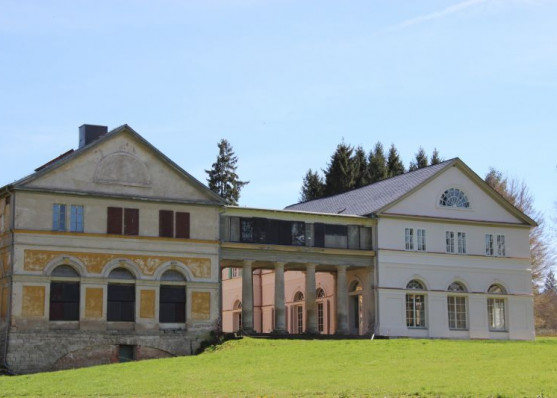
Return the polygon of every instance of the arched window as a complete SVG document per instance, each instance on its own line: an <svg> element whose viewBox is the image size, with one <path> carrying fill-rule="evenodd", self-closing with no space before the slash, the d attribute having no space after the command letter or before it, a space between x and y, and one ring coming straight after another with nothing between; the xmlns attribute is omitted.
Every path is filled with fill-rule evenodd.
<svg viewBox="0 0 557 398"><path fill-rule="evenodd" d="M457 188L450 188L445 191L441 196L439 202L440 206L448 207L465 208L469 208L470 204L466 194Z"/></svg>
<svg viewBox="0 0 557 398"><path fill-rule="evenodd" d="M362 288L359 282L357 281L353 281L350 286L349 291L349 292L353 293L362 291Z"/></svg>
<svg viewBox="0 0 557 398"><path fill-rule="evenodd" d="M316 291L316 297L318 300L326 297L324 290L325 289L319 288Z"/></svg>
<svg viewBox="0 0 557 398"><path fill-rule="evenodd" d="M50 293L49 320L54 321L79 321L80 294L80 284L79 280L80 276L78 272L72 267L67 265L60 265L53 270L51 274Z"/></svg>
<svg viewBox="0 0 557 398"><path fill-rule="evenodd" d="M412 328L426 328L425 315L425 294L421 293L411 293L409 291L406 295L406 315L407 327ZM419 280L412 280L407 284L406 289L411 290L425 290L424 286Z"/></svg>
<svg viewBox="0 0 557 398"><path fill-rule="evenodd" d="M498 331L502 331L506 330L506 321L505 312L506 302L505 298L499 297L488 297L487 301L488 311L488 316L489 326L490 330ZM492 284L488 289L488 294L493 295L503 295L507 294L507 293L504 287L498 284Z"/></svg>
<svg viewBox="0 0 557 398"><path fill-rule="evenodd" d="M109 273L109 278L107 298L107 321L131 322L135 322L135 278L132 273L124 268L116 268Z"/></svg>
<svg viewBox="0 0 557 398"><path fill-rule="evenodd" d="M447 297L448 313L449 329L456 330L463 330L467 329L467 313L466 296L462 294L465 293L466 289L462 283L458 282L452 282L447 289L450 293Z"/></svg>
<svg viewBox="0 0 557 398"><path fill-rule="evenodd" d="M161 284L159 294L159 323L185 323L186 315L186 287L185 289L186 279L180 272L173 270L168 270L161 275Z"/></svg>
<svg viewBox="0 0 557 398"><path fill-rule="evenodd" d="M295 295L294 298L294 302L304 301L304 296L302 292L298 291Z"/></svg>

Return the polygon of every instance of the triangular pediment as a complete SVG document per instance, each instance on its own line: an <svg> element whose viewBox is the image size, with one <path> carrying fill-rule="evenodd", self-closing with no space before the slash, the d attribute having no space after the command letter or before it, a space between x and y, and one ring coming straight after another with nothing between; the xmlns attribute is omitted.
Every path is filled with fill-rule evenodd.
<svg viewBox="0 0 557 398"><path fill-rule="evenodd" d="M128 126L124 125L108 133L96 141L71 153L39 170L34 174L16 183L19 188L50 190L54 191L125 196L214 204L223 204L222 199L174 163Z"/></svg>
<svg viewBox="0 0 557 398"><path fill-rule="evenodd" d="M460 160L456 158L449 166L440 171L408 193L379 211L378 214L412 216L471 221L526 225L537 225L534 221L513 206L490 187ZM459 203L454 199L447 201L441 199L456 194L463 200Z"/></svg>

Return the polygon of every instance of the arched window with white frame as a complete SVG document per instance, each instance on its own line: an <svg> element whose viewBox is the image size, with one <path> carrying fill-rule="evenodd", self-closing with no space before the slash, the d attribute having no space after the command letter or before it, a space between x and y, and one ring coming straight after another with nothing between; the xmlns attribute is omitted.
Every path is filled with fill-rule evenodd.
<svg viewBox="0 0 557 398"><path fill-rule="evenodd" d="M467 323L467 299L466 295L467 291L465 287L462 283L455 281L448 286L447 307L448 305L448 317L449 329L454 330L466 330L468 326Z"/></svg>
<svg viewBox="0 0 557 398"><path fill-rule="evenodd" d="M426 290L422 282L415 279L408 282L406 288L408 291L406 294L406 323L408 328L426 328L426 319L425 296L425 292L419 292Z"/></svg>
<svg viewBox="0 0 557 398"><path fill-rule="evenodd" d="M507 327L506 316L506 299L502 296L507 294L506 288L499 284L492 284L488 289L488 294L489 296L487 300L489 329L493 331L506 331Z"/></svg>

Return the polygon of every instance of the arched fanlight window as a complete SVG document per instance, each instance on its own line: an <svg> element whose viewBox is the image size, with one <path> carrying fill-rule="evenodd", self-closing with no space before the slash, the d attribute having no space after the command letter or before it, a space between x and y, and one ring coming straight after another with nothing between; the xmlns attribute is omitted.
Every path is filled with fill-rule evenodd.
<svg viewBox="0 0 557 398"><path fill-rule="evenodd" d="M304 301L302 300L304 300L304 296L302 292L298 291L295 295L294 298L294 302Z"/></svg>
<svg viewBox="0 0 557 398"><path fill-rule="evenodd" d="M61 265L57 267L52 271L51 275L55 277L72 277L79 278L79 273L72 267L68 265Z"/></svg>
<svg viewBox="0 0 557 398"><path fill-rule="evenodd" d="M358 281L353 281L350 286L349 292L358 292L362 290L362 287Z"/></svg>
<svg viewBox="0 0 557 398"><path fill-rule="evenodd" d="M161 277L161 281L184 282L186 281L186 280L183 274L177 271L173 270L169 270L165 272L164 272Z"/></svg>
<svg viewBox="0 0 557 398"><path fill-rule="evenodd" d="M416 280L412 280L407 284L406 289L415 290L425 290L424 286L420 281Z"/></svg>
<svg viewBox="0 0 557 398"><path fill-rule="evenodd" d="M466 194L457 188L450 188L445 191L441 196L439 203L440 206L448 207L465 208L469 208L470 204Z"/></svg>
<svg viewBox="0 0 557 398"><path fill-rule="evenodd" d="M493 284L489 287L488 292L488 293L493 294L505 294L507 293L504 287L498 284Z"/></svg>
<svg viewBox="0 0 557 398"><path fill-rule="evenodd" d="M129 271L124 268L117 268L113 270L112 270L109 275L109 279L134 280L135 279L134 275Z"/></svg>
<svg viewBox="0 0 557 398"><path fill-rule="evenodd" d="M447 290L451 292L465 292L467 291L463 284L459 282L454 282L450 284Z"/></svg>
<svg viewBox="0 0 557 398"><path fill-rule="evenodd" d="M242 309L242 302L238 300L234 303L233 309L235 310L239 310Z"/></svg>
<svg viewBox="0 0 557 398"><path fill-rule="evenodd" d="M326 297L324 290L322 288L318 288L316 291L316 297L317 299L321 299Z"/></svg>

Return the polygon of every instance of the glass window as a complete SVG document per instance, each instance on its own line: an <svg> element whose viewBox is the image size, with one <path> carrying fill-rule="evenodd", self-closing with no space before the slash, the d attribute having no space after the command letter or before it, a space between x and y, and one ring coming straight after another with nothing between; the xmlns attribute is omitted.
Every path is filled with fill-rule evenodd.
<svg viewBox="0 0 557 398"><path fill-rule="evenodd" d="M449 253L454 253L455 251L455 235L453 231L446 231L446 252Z"/></svg>
<svg viewBox="0 0 557 398"><path fill-rule="evenodd" d="M466 300L466 296L447 296L448 309L449 327L451 329L467 329L467 319Z"/></svg>
<svg viewBox="0 0 557 398"><path fill-rule="evenodd" d="M425 251L426 249L426 233L425 229L417 229L417 250L420 251Z"/></svg>
<svg viewBox="0 0 557 398"><path fill-rule="evenodd" d="M505 309L505 300L502 298L488 298L488 310L489 326L491 330L506 330Z"/></svg>
<svg viewBox="0 0 557 398"><path fill-rule="evenodd" d="M318 331L319 333L323 333L324 331L324 303L322 302L318 302L317 305L317 309L318 327Z"/></svg>
<svg viewBox="0 0 557 398"><path fill-rule="evenodd" d="M408 250L414 250L414 230L411 228L405 228L405 249Z"/></svg>
<svg viewBox="0 0 557 398"><path fill-rule="evenodd" d="M161 285L160 288L159 319L160 323L185 323L185 314L186 292L185 286L173 286Z"/></svg>
<svg viewBox="0 0 557 398"><path fill-rule="evenodd" d="M503 235L497 235L497 255L500 256L504 256L506 255L505 248L505 236Z"/></svg>
<svg viewBox="0 0 557 398"><path fill-rule="evenodd" d="M469 208L470 204L468 199L466 195L460 190L456 188L450 188L444 192L441 196L439 203L442 206L446 207L465 208Z"/></svg>
<svg viewBox="0 0 557 398"><path fill-rule="evenodd" d="M66 229L66 205L64 204L53 204L53 228L52 226L53 231L65 231Z"/></svg>
<svg viewBox="0 0 557 398"><path fill-rule="evenodd" d="M413 328L426 328L425 317L425 294L406 293L406 314L407 326ZM407 284L406 288L410 290L424 290L424 287L422 283L416 280L412 280Z"/></svg>
<svg viewBox="0 0 557 398"><path fill-rule="evenodd" d="M492 256L494 255L493 236L492 234L486 234L485 237L485 243L486 245L485 250L485 254L488 256Z"/></svg>
<svg viewBox="0 0 557 398"><path fill-rule="evenodd" d="M123 268L115 268L109 275L109 279L122 280L123 284L117 283L108 283L107 300L107 321L131 322L135 321L135 283L126 283L123 281L131 281L135 280L134 276L127 270Z"/></svg>
<svg viewBox="0 0 557 398"><path fill-rule="evenodd" d="M79 321L80 293L80 284L78 280L79 275L72 267L65 265L60 265L52 273L53 277L75 278L77 281L52 281L50 285L50 298L49 319L52 321Z"/></svg>
<svg viewBox="0 0 557 398"><path fill-rule="evenodd" d="M461 254L466 254L467 251L466 246L466 233L464 232L459 232L457 233L458 245L458 253Z"/></svg>
<svg viewBox="0 0 557 398"><path fill-rule="evenodd" d="M84 232L83 209L83 205L70 205L70 232Z"/></svg>

